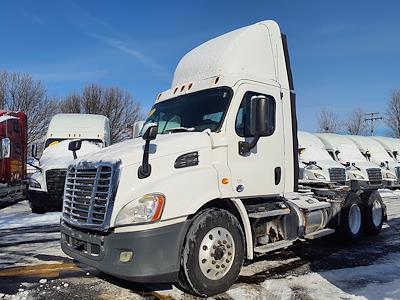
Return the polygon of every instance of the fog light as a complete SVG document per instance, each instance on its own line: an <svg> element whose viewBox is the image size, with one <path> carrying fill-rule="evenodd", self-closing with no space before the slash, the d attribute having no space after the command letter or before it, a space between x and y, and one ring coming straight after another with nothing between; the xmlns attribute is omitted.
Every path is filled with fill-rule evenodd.
<svg viewBox="0 0 400 300"><path fill-rule="evenodd" d="M133 252L131 251L121 251L120 253L120 257L119 259L120 261L125 263L131 261L133 257Z"/></svg>

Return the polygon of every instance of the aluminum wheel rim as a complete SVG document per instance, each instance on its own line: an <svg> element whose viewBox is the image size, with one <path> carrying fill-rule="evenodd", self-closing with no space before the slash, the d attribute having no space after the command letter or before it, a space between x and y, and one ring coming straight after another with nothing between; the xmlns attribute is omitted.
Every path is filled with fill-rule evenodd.
<svg viewBox="0 0 400 300"><path fill-rule="evenodd" d="M233 238L229 231L222 227L215 227L208 232L204 237L201 243L199 251L199 263L201 271L205 277L211 280L218 280L225 276L232 266L235 254L235 246Z"/></svg>
<svg viewBox="0 0 400 300"><path fill-rule="evenodd" d="M376 200L373 202L372 211L372 216L373 224L377 227L379 226L382 220L383 213L382 210L382 206L380 202L381 201Z"/></svg>
<svg viewBox="0 0 400 300"><path fill-rule="evenodd" d="M359 232L361 225L361 211L360 207L356 204L354 204L350 207L349 214L349 218L348 216L350 231L353 233L351 234L356 234Z"/></svg>

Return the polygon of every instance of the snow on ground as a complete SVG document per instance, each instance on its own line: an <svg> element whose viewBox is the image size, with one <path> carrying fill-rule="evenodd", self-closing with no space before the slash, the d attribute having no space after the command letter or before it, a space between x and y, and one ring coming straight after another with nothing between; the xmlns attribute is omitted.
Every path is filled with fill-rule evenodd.
<svg viewBox="0 0 400 300"><path fill-rule="evenodd" d="M24 227L43 226L58 225L60 221L60 212L51 212L43 214L34 214L30 212L28 201L23 201L14 205L1 210L0 211L0 230L5 229L12 229Z"/></svg>

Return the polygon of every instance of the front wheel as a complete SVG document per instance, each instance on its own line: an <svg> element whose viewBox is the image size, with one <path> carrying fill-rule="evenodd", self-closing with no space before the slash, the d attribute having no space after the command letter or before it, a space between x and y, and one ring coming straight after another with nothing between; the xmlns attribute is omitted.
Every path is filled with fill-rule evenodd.
<svg viewBox="0 0 400 300"><path fill-rule="evenodd" d="M235 216L224 210L215 208L211 208L203 211L196 217L188 231L183 251L183 257L181 265L179 284L194 294L200 296L211 296L226 291L236 280L239 274L244 258L244 236L241 226Z"/></svg>

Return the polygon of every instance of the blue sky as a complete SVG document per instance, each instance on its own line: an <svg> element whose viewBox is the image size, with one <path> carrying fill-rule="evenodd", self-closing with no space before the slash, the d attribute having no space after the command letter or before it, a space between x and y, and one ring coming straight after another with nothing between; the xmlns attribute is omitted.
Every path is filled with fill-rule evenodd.
<svg viewBox="0 0 400 300"><path fill-rule="evenodd" d="M50 95L62 96L74 91L78 91L86 84L94 82L106 85L116 85L129 90L142 106L144 111L148 110L158 92L169 88L174 69L181 56L202 42L231 30L265 19L275 19L287 35L298 102L299 129L314 131L317 125L316 116L321 107L333 108L343 116L356 107L361 107L368 111L383 112L392 90L400 87L400 1L182 1L62 1L4 0L0 5L0 69L27 72L44 83ZM381 127L380 132L384 133L385 129Z"/></svg>

